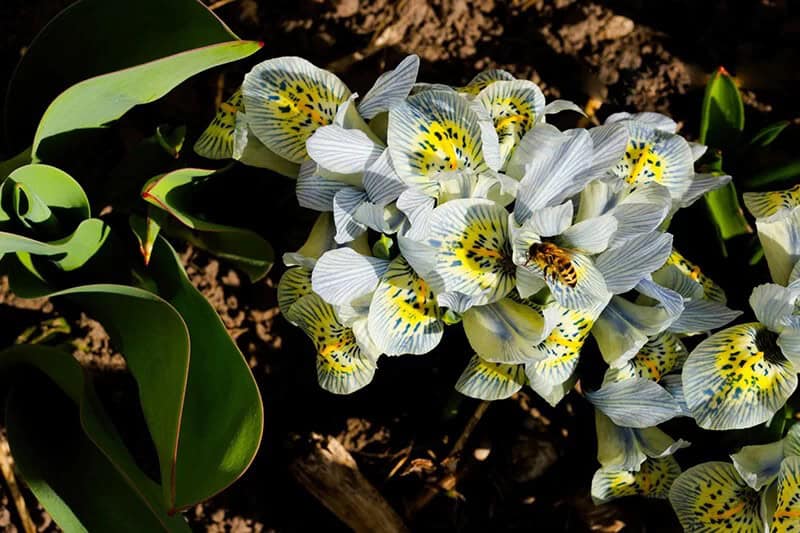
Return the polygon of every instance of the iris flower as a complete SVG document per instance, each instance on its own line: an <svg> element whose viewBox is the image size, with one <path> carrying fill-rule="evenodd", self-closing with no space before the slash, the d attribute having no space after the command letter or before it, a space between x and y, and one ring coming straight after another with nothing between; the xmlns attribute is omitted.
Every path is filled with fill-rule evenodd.
<svg viewBox="0 0 800 533"><path fill-rule="evenodd" d="M797 374L800 370L800 278L800 268L795 268L787 288L777 284L764 284L755 288L749 301L758 321L734 326L721 331L700 343L691 353L683 369L683 381L687 404L698 424L706 429L730 429L751 427L769 420L784 404L797 387Z"/></svg>
<svg viewBox="0 0 800 533"><path fill-rule="evenodd" d="M760 239L773 281L784 286L792 275L792 269L800 260L800 184L786 190L757 193L745 193L743 196L746 207L756 219L759 241Z"/></svg>
<svg viewBox="0 0 800 533"><path fill-rule="evenodd" d="M670 490L669 499L685 531L737 531L759 533L766 531L781 532L797 530L800 526L800 425L795 424L782 441L765 445L744 447L740 452L731 456L733 463L721 462L702 463L689 469L678 477Z"/></svg>
<svg viewBox="0 0 800 533"><path fill-rule="evenodd" d="M280 280L278 287L278 300L280 308L287 320L301 328L313 342L317 352L316 366L319 385L326 390L338 394L349 394L367 385L373 379L377 358L381 353L369 335L366 317L355 312L345 313L326 302L312 291L312 272L318 260L335 244L333 240L333 223L329 214L321 214L315 224L305 244L297 252L284 255L284 261L289 267ZM363 252L364 241L353 244Z"/></svg>

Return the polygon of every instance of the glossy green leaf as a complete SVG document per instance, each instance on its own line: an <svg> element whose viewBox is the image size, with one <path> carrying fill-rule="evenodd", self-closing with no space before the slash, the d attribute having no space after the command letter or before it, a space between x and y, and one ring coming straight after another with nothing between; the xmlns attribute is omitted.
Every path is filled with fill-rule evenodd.
<svg viewBox="0 0 800 533"><path fill-rule="evenodd" d="M46 25L27 49L11 79L5 104L5 128L8 139L18 151L30 143L36 127L49 103L70 86L89 78L123 69L189 50L236 39L232 31L198 0L79 0L64 10Z"/></svg>
<svg viewBox="0 0 800 533"><path fill-rule="evenodd" d="M244 58L256 52L261 47L260 43L249 41L232 41L187 51L77 83L59 95L47 108L37 129L32 148L35 157L43 140L61 133L77 130L101 127L119 118L136 105L152 102L160 98L186 79L207 69Z"/></svg>
<svg viewBox="0 0 800 533"><path fill-rule="evenodd" d="M738 139L744 127L745 118L744 113L744 106L738 89L735 84L733 79L724 68L719 68L711 77L706 87L703 103L700 127L700 143L705 144L712 148L716 148L726 150L731 148Z"/></svg>
<svg viewBox="0 0 800 533"><path fill-rule="evenodd" d="M163 500L169 508L173 500L174 470L189 362L189 335L186 325L177 311L160 297L142 289L118 285L89 285L58 292L51 296L67 296L103 325L110 335L113 345L124 355L129 369L138 384L140 404L158 456L163 487Z"/></svg>
<svg viewBox="0 0 800 533"><path fill-rule="evenodd" d="M62 237L72 232L77 224L90 217L90 205L87 197L80 184L64 171L52 166L40 164L28 164L13 171L0 186L0 207L3 215L0 220L16 220L33 231L37 238Z"/></svg>
<svg viewBox="0 0 800 533"><path fill-rule="evenodd" d="M109 227L101 219L87 219L78 226L74 233L62 239L49 242L43 242L13 233L5 232L0 232L0 254L12 252L23 252L29 254L47 256L63 271L71 271L81 267L102 247L109 234Z"/></svg>
<svg viewBox="0 0 800 533"><path fill-rule="evenodd" d="M755 146L760 147L766 147L776 140L779 135L790 125L790 122L784 120L769 125L763 128L751 139L750 143Z"/></svg>
<svg viewBox="0 0 800 533"><path fill-rule="evenodd" d="M148 202L167 212L192 231L177 229L178 236L197 246L207 250L221 258L230 261L246 273L254 281L264 277L274 263L274 251L267 241L253 231L209 222L193 214L196 199L193 193L216 171L188 168L174 171L155 178L146 185L141 196Z"/></svg>
<svg viewBox="0 0 800 533"><path fill-rule="evenodd" d="M159 292L182 316L188 328L192 350L186 395L182 418L173 497L173 507L180 509L186 508L222 490L237 479L249 466L257 451L263 430L263 408L259 392L252 374L243 356L227 332L215 310L190 282L176 254L163 238L157 238L148 271L153 277ZM142 220L131 223L140 235L144 230Z"/></svg>
<svg viewBox="0 0 800 533"><path fill-rule="evenodd" d="M702 108L699 143L708 145L711 149L722 150L722 155L717 155L711 170L721 171L721 158L725 156L728 150L734 149L744 127L744 107L740 93L733 80L724 68L720 68L711 77L706 87ZM753 232L744 216L734 183L729 184L705 194L705 200L722 242L723 250L725 250L724 242L733 237Z"/></svg>
<svg viewBox="0 0 800 533"><path fill-rule="evenodd" d="M800 176L800 160L795 160L780 166L758 173L747 181L748 187L760 187L787 182L786 186L792 186Z"/></svg>
<svg viewBox="0 0 800 533"><path fill-rule="evenodd" d="M85 377L78 362L68 353L52 348L36 345L18 345L0 352L0 368L6 377L13 376L14 385L6 409L6 420L10 445L19 471L40 502L64 531L145 531L188 532L189 528L180 515L170 516L160 500L161 488L138 468L113 425L102 410L90 382ZM22 370L23 366L34 368L45 375Z"/></svg>

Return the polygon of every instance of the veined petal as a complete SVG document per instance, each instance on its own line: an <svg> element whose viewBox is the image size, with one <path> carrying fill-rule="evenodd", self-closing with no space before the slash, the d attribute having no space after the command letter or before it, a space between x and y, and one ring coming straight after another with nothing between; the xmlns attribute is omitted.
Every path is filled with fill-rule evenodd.
<svg viewBox="0 0 800 533"><path fill-rule="evenodd" d="M529 363L524 365L531 389L551 406L554 407L574 388L578 378L573 374L567 378L564 382L552 384L542 379L540 374L535 373L531 368L537 363Z"/></svg>
<svg viewBox="0 0 800 533"><path fill-rule="evenodd" d="M311 284L311 269L302 267L293 267L286 270L279 282L277 289L277 296L278 304L282 314L287 315L292 305L298 300L304 296L312 293Z"/></svg>
<svg viewBox="0 0 800 533"><path fill-rule="evenodd" d="M792 365L781 353L776 344L776 335L758 323L748 323L731 327L717 333L700 343L691 353L684 366L682 374L687 404L700 427L717 430L746 428L765 422L781 408L797 386L797 374Z"/></svg>
<svg viewBox="0 0 800 533"><path fill-rule="evenodd" d="M479 93L476 100L488 111L498 137L500 152L500 169L504 168L511 155L525 133L532 128L538 118L543 115L545 104L545 98L538 86L532 82L525 80L515 80L511 81L498 81L489 85Z"/></svg>
<svg viewBox="0 0 800 533"><path fill-rule="evenodd" d="M789 324L789 319L795 310L796 301L800 298L800 288L794 289L775 284L762 284L753 289L749 302L758 321L765 325L769 330L779 333Z"/></svg>
<svg viewBox="0 0 800 533"><path fill-rule="evenodd" d="M636 236L649 233L657 230L668 214L671 208L671 199L666 188L656 183L652 182L635 189L632 193L625 196L610 212L617 220L618 224L617 231L614 235L609 247L616 247Z"/></svg>
<svg viewBox="0 0 800 533"><path fill-rule="evenodd" d="M662 378L659 383L676 401L681 408L682 416L691 417L691 413L686 404L685 396L683 388L682 377L680 374L669 374Z"/></svg>
<svg viewBox="0 0 800 533"><path fill-rule="evenodd" d="M593 146L593 155L591 165L586 171L590 176L589 180L607 180L613 175L612 169L623 155L629 140L629 135L626 127L620 123L589 128L589 132Z"/></svg>
<svg viewBox="0 0 800 533"><path fill-rule="evenodd" d="M653 232L653 233L641 235L628 240L620 246L606 251L595 258L595 264L601 273L609 291L618 294L626 292L634 287L649 274L662 266L671 253L672 235L665 233Z"/></svg>
<svg viewBox="0 0 800 533"><path fill-rule="evenodd" d="M484 89L490 85L498 81L508 81L515 80L514 76L505 70L497 69L490 69L477 74L466 86L458 88L458 91L472 96L476 96Z"/></svg>
<svg viewBox="0 0 800 533"><path fill-rule="evenodd" d="M665 331L648 339L634 357L618 368L611 368L607 371L604 382L613 382L635 377L640 377L658 382L665 375L681 368L688 355L687 350L676 334Z"/></svg>
<svg viewBox="0 0 800 533"><path fill-rule="evenodd" d="M296 186L296 195L300 206L318 211L333 211L333 202L335 194L348 185L342 182L323 177L318 173L318 165L313 161L309 160L301 164Z"/></svg>
<svg viewBox="0 0 800 533"><path fill-rule="evenodd" d="M524 266L517 266L516 273L516 285L517 291L521 297L526 298L531 297L546 287L547 285L541 275Z"/></svg>
<svg viewBox="0 0 800 533"><path fill-rule="evenodd" d="M585 171L591 163L592 155L592 143L590 135L584 130L572 130L562 133L552 126L545 124L540 124L526 133L511 158L507 171L510 176L521 179L514 211L516 222L522 225L533 212L540 208L560 204L580 191L589 182Z"/></svg>
<svg viewBox="0 0 800 533"><path fill-rule="evenodd" d="M568 229L572 223L573 211L573 205L571 201L567 201L561 205L541 208L531 213L523 226L524 229L529 229L539 237L550 237L559 235ZM528 242L526 248L533 243Z"/></svg>
<svg viewBox="0 0 800 533"><path fill-rule="evenodd" d="M326 170L339 174L351 174L364 173L383 153L383 147L375 143L362 131L355 129L345 129L336 125L328 125L317 128L306 142L306 148L309 157Z"/></svg>
<svg viewBox="0 0 800 533"><path fill-rule="evenodd" d="M367 201L366 193L352 187L345 187L337 192L334 196L333 203L333 214L336 230L335 241L340 244L348 243L366 232L366 225L356 220L355 216L357 211L362 204Z"/></svg>
<svg viewBox="0 0 800 533"><path fill-rule="evenodd" d="M592 329L592 333L597 343L604 360L613 368L622 368L641 351L648 340L648 335L632 325L628 320L624 311L616 308L615 302L623 301L621 297L615 296L600 316Z"/></svg>
<svg viewBox="0 0 800 533"><path fill-rule="evenodd" d="M708 173L695 173L689 181L686 188L678 202L679 207L684 208L692 205L695 201L708 192L719 188L731 181L731 176L727 175L719 175Z"/></svg>
<svg viewBox="0 0 800 533"><path fill-rule="evenodd" d="M703 287L704 295L706 299L722 303L726 303L726 297L724 292L721 287L701 271L700 267L690 261L680 254L677 250L673 249L667 261L668 265L673 265L693 280L698 282Z"/></svg>
<svg viewBox="0 0 800 533"><path fill-rule="evenodd" d="M326 252L320 257L315 266L312 275L312 287L314 291L330 304L347 304L358 298L374 291L380 279L387 270L390 261L362 255L350 248L340 248Z"/></svg>
<svg viewBox="0 0 800 533"><path fill-rule="evenodd" d="M778 338L777 343L785 357L794 365L795 369L800 369L800 329L794 328L788 328L781 332Z"/></svg>
<svg viewBox="0 0 800 533"><path fill-rule="evenodd" d="M756 223L759 239L762 245L772 279L776 283L783 285L787 284L794 266L800 259L800 205L787 213L775 215L769 219L757 219Z"/></svg>
<svg viewBox="0 0 800 533"><path fill-rule="evenodd" d="M786 457L796 456L800 456L800 423L795 422L790 428L784 439L784 453Z"/></svg>
<svg viewBox="0 0 800 533"><path fill-rule="evenodd" d="M241 111L236 114L232 143L232 158L248 166L267 169L289 178L296 179L300 171L300 165L283 158L265 146L256 136L253 132L248 118L245 112Z"/></svg>
<svg viewBox="0 0 800 533"><path fill-rule="evenodd" d="M463 321L464 330L471 346L482 359L493 362L504 363L525 363L542 356L541 351L536 348L550 333L548 327L552 328L554 324L546 319L543 307L524 301L507 297L497 302L471 308L463 314Z"/></svg>
<svg viewBox="0 0 800 533"><path fill-rule="evenodd" d="M521 389L526 380L522 365L495 363L486 361L474 354L455 385L456 390L469 397L485 400L499 400L508 398Z"/></svg>
<svg viewBox="0 0 800 533"><path fill-rule="evenodd" d="M287 317L290 321L297 324L313 342L317 351L317 371L319 384L324 389L336 394L349 394L367 385L374 377L375 367L373 360L363 353L351 328L345 327L336 316L333 307L325 302L317 294L307 294L293 304L289 310Z"/></svg>
<svg viewBox="0 0 800 533"><path fill-rule="evenodd" d="M419 57L415 55L409 55L400 62L397 67L380 75L374 84L359 103L358 110L362 117L369 120L381 112L387 111L401 103L409 94L417 78L419 66Z"/></svg>
<svg viewBox="0 0 800 533"><path fill-rule="evenodd" d="M595 409L595 422L597 438L597 459L601 467L627 471L638 470L647 457L638 445L634 429L617 426L604 414L599 409Z"/></svg>
<svg viewBox="0 0 800 533"><path fill-rule="evenodd" d="M438 91L426 91L410 97L390 111L387 138L392 162L398 174L404 181L424 187L432 185L431 178L440 172L466 169L478 173L490 170L483 159L481 133L477 115L466 100L454 92Z"/></svg>
<svg viewBox="0 0 800 533"><path fill-rule="evenodd" d="M334 239L335 229L334 223L330 213L321 213L317 218L303 246L296 252L287 252L282 256L283 261L286 266L302 266L309 269L313 269L316 260L326 251L336 247Z"/></svg>
<svg viewBox="0 0 800 533"><path fill-rule="evenodd" d="M608 246L611 238L617 230L618 225L617 220L613 215L604 215L597 217L588 219L573 225L562 232L558 240L566 247L578 250L587 255L593 255L604 251Z"/></svg>
<svg viewBox="0 0 800 533"><path fill-rule="evenodd" d="M771 531L775 533L792 532L800 529L800 457L786 457L781 465L778 478L777 493L777 506L772 521L772 527Z"/></svg>
<svg viewBox="0 0 800 533"><path fill-rule="evenodd" d="M630 471L613 468L601 468L595 474L592 481L591 494L595 503L600 504L619 498L627 496L641 496L652 498L666 499L669 495L670 488L680 473L680 467L672 456L659 459L647 459L638 471Z"/></svg>
<svg viewBox="0 0 800 533"><path fill-rule="evenodd" d="M674 454L678 450L688 447L692 444L682 439L675 440L657 427L653 427L638 430L634 430L639 447L648 457L655 458L663 458Z"/></svg>
<svg viewBox="0 0 800 533"><path fill-rule="evenodd" d="M434 294L425 281L421 279L402 256L398 256L389 265L373 295L369 311L368 323L370 335L382 353L389 355L414 354L424 354L436 347L442 338L444 328Z"/></svg>
<svg viewBox="0 0 800 533"><path fill-rule="evenodd" d="M440 278L444 291L484 297L486 303L501 300L515 285L515 267L512 261L507 223L508 219L506 209L491 201L478 199L452 200L436 209L432 213L430 239L428 244L437 249L435 274Z"/></svg>
<svg viewBox="0 0 800 533"><path fill-rule="evenodd" d="M690 335L723 327L741 315L741 311L733 310L718 302L702 300L692 300L684 302L684 310L680 315L669 327L669 331Z"/></svg>
<svg viewBox="0 0 800 533"><path fill-rule="evenodd" d="M331 124L340 105L348 100L350 91L339 78L299 57L284 57L267 60L257 65L245 76L242 88L245 105L253 132L270 150L293 162L300 163L307 158L306 141L320 126Z"/></svg>
<svg viewBox="0 0 800 533"><path fill-rule="evenodd" d="M611 124L629 120L644 123L655 129L674 134L677 130L677 124L674 120L667 116L656 112L642 112L634 114L626 112L620 112L610 115L605 122L607 124Z"/></svg>
<svg viewBox="0 0 800 533"><path fill-rule="evenodd" d="M425 194L418 189L412 187L403 191L398 198L396 204L399 210L405 214L410 223L410 228L405 234L406 237L417 240L427 239L430 231L430 219L435 206L435 199Z"/></svg>
<svg viewBox="0 0 800 533"><path fill-rule="evenodd" d="M365 170L363 181L364 188L371 202L378 204L386 204L395 201L407 188L392 167L388 149L385 149L380 156Z"/></svg>
<svg viewBox="0 0 800 533"><path fill-rule="evenodd" d="M756 219L762 219L768 222L787 214L793 209L800 205L800 183L791 188L785 190L764 192L747 192L743 194L743 199L747 208Z"/></svg>
<svg viewBox="0 0 800 533"><path fill-rule="evenodd" d="M671 197L676 200L681 199L687 191L694 176L694 161L690 147L683 137L656 129L645 123L636 121L625 121L631 139L623 157L616 165L614 171L617 176L634 188L650 182L655 182L665 186L670 192Z"/></svg>
<svg viewBox="0 0 800 533"><path fill-rule="evenodd" d="M683 527L687 531L731 532L742 533L762 533L766 530L764 520L760 512L760 499L758 493L744 482L730 463L720 462L707 462L693 467L685 471L675 480L669 493L669 499Z"/></svg>
<svg viewBox="0 0 800 533"><path fill-rule="evenodd" d="M730 456L736 470L744 481L755 490L759 490L771 483L778 475L784 456L784 441L777 441L769 444L745 446L738 452Z"/></svg>
<svg viewBox="0 0 800 533"><path fill-rule="evenodd" d="M544 113L546 115L559 113L565 111L573 111L578 113L581 115L586 116L585 112L578 105L571 101L562 99L555 99L545 106Z"/></svg>
<svg viewBox="0 0 800 533"><path fill-rule="evenodd" d="M236 116L238 112L243 111L243 100L241 88L239 88L224 102L220 103L214 118L194 144L194 151L202 157L215 160L232 158L233 154L234 132L236 124Z"/></svg>
<svg viewBox="0 0 800 533"><path fill-rule="evenodd" d="M679 404L664 388L652 381L642 378L631 378L614 383L606 384L596 391L584 393L588 400L605 414L616 424L620 426L636 428L645 428L654 426L683 414Z"/></svg>

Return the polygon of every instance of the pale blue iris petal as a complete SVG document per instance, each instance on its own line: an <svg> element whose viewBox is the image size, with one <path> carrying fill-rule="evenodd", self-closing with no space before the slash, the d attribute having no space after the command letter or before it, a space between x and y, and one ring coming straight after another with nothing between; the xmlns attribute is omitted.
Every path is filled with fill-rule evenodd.
<svg viewBox="0 0 800 533"><path fill-rule="evenodd" d="M737 471L745 482L755 490L759 490L767 485L777 478L781 463L784 457L784 441L777 441L770 444L745 446L738 452L730 456Z"/></svg>
<svg viewBox="0 0 800 533"><path fill-rule="evenodd" d="M795 303L800 297L800 289L793 289L774 284L762 284L753 289L749 302L759 322L765 325L772 331L780 333L788 325L789 320L795 309Z"/></svg>
<svg viewBox="0 0 800 533"><path fill-rule="evenodd" d="M356 220L355 215L359 207L367 200L366 193L357 189L351 187L347 187L337 192L333 201L333 214L336 227L336 232L335 239L337 243L342 244L350 242L366 232L366 225Z"/></svg>
<svg viewBox="0 0 800 533"><path fill-rule="evenodd" d="M409 94L417 78L419 66L419 58L415 55L409 55L401 61L395 69L387 71L380 75L374 84L362 99L358 106L359 113L366 119L370 119L381 112L387 111L402 102Z"/></svg>
<svg viewBox="0 0 800 533"><path fill-rule="evenodd" d="M610 240L617 230L618 225L616 218L610 215L605 215L588 219L571 226L562 232L559 237L559 241L564 243L566 247L579 250L588 255L594 255L602 252L608 247Z"/></svg>
<svg viewBox="0 0 800 533"><path fill-rule="evenodd" d="M642 378L633 378L606 385L594 392L586 391L586 398L606 415L616 424L620 426L636 428L645 428L657 425L678 416L682 416L682 411L677 401L660 385L650 380Z"/></svg>
<svg viewBox="0 0 800 533"><path fill-rule="evenodd" d="M605 279L607 288L612 292L616 294L624 293L636 286L637 283L664 264L672 251L672 235L665 233L654 232L632 238L620 246L609 250L601 254L595 259L595 263Z"/></svg>
<svg viewBox="0 0 800 533"><path fill-rule="evenodd" d="M388 268L390 261L362 255L349 248L341 248L327 252L317 261L312 274L312 287L315 293L319 294L326 302L333 304L346 304L361 296L371 293L377 285L380 278Z"/></svg>

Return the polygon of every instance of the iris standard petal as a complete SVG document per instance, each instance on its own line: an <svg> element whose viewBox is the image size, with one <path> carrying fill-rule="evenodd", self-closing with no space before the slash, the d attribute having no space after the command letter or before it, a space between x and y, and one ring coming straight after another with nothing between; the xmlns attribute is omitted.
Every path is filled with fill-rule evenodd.
<svg viewBox="0 0 800 533"><path fill-rule="evenodd" d="M419 66L419 57L415 55L409 55L400 62L394 69L387 71L380 75L373 85L365 95L358 105L358 112L366 119L370 119L381 112L387 111L401 103L409 94L417 78Z"/></svg>
<svg viewBox="0 0 800 533"><path fill-rule="evenodd" d="M315 293L322 297L326 302L333 304L347 304L358 298L374 291L380 279L389 267L389 261L360 254L351 248L341 248L324 253L317 262L312 273L312 287Z"/></svg>
<svg viewBox="0 0 800 533"><path fill-rule="evenodd" d="M665 389L653 381L642 378L631 378L614 383L606 384L596 391L584 393L588 400L605 414L616 424L620 426L635 428L645 428L654 426L683 414L679 404Z"/></svg>
<svg viewBox="0 0 800 533"><path fill-rule="evenodd" d="M736 470L744 481L755 490L759 490L771 483L778 475L784 456L784 441L777 441L769 444L745 446L730 456Z"/></svg>

